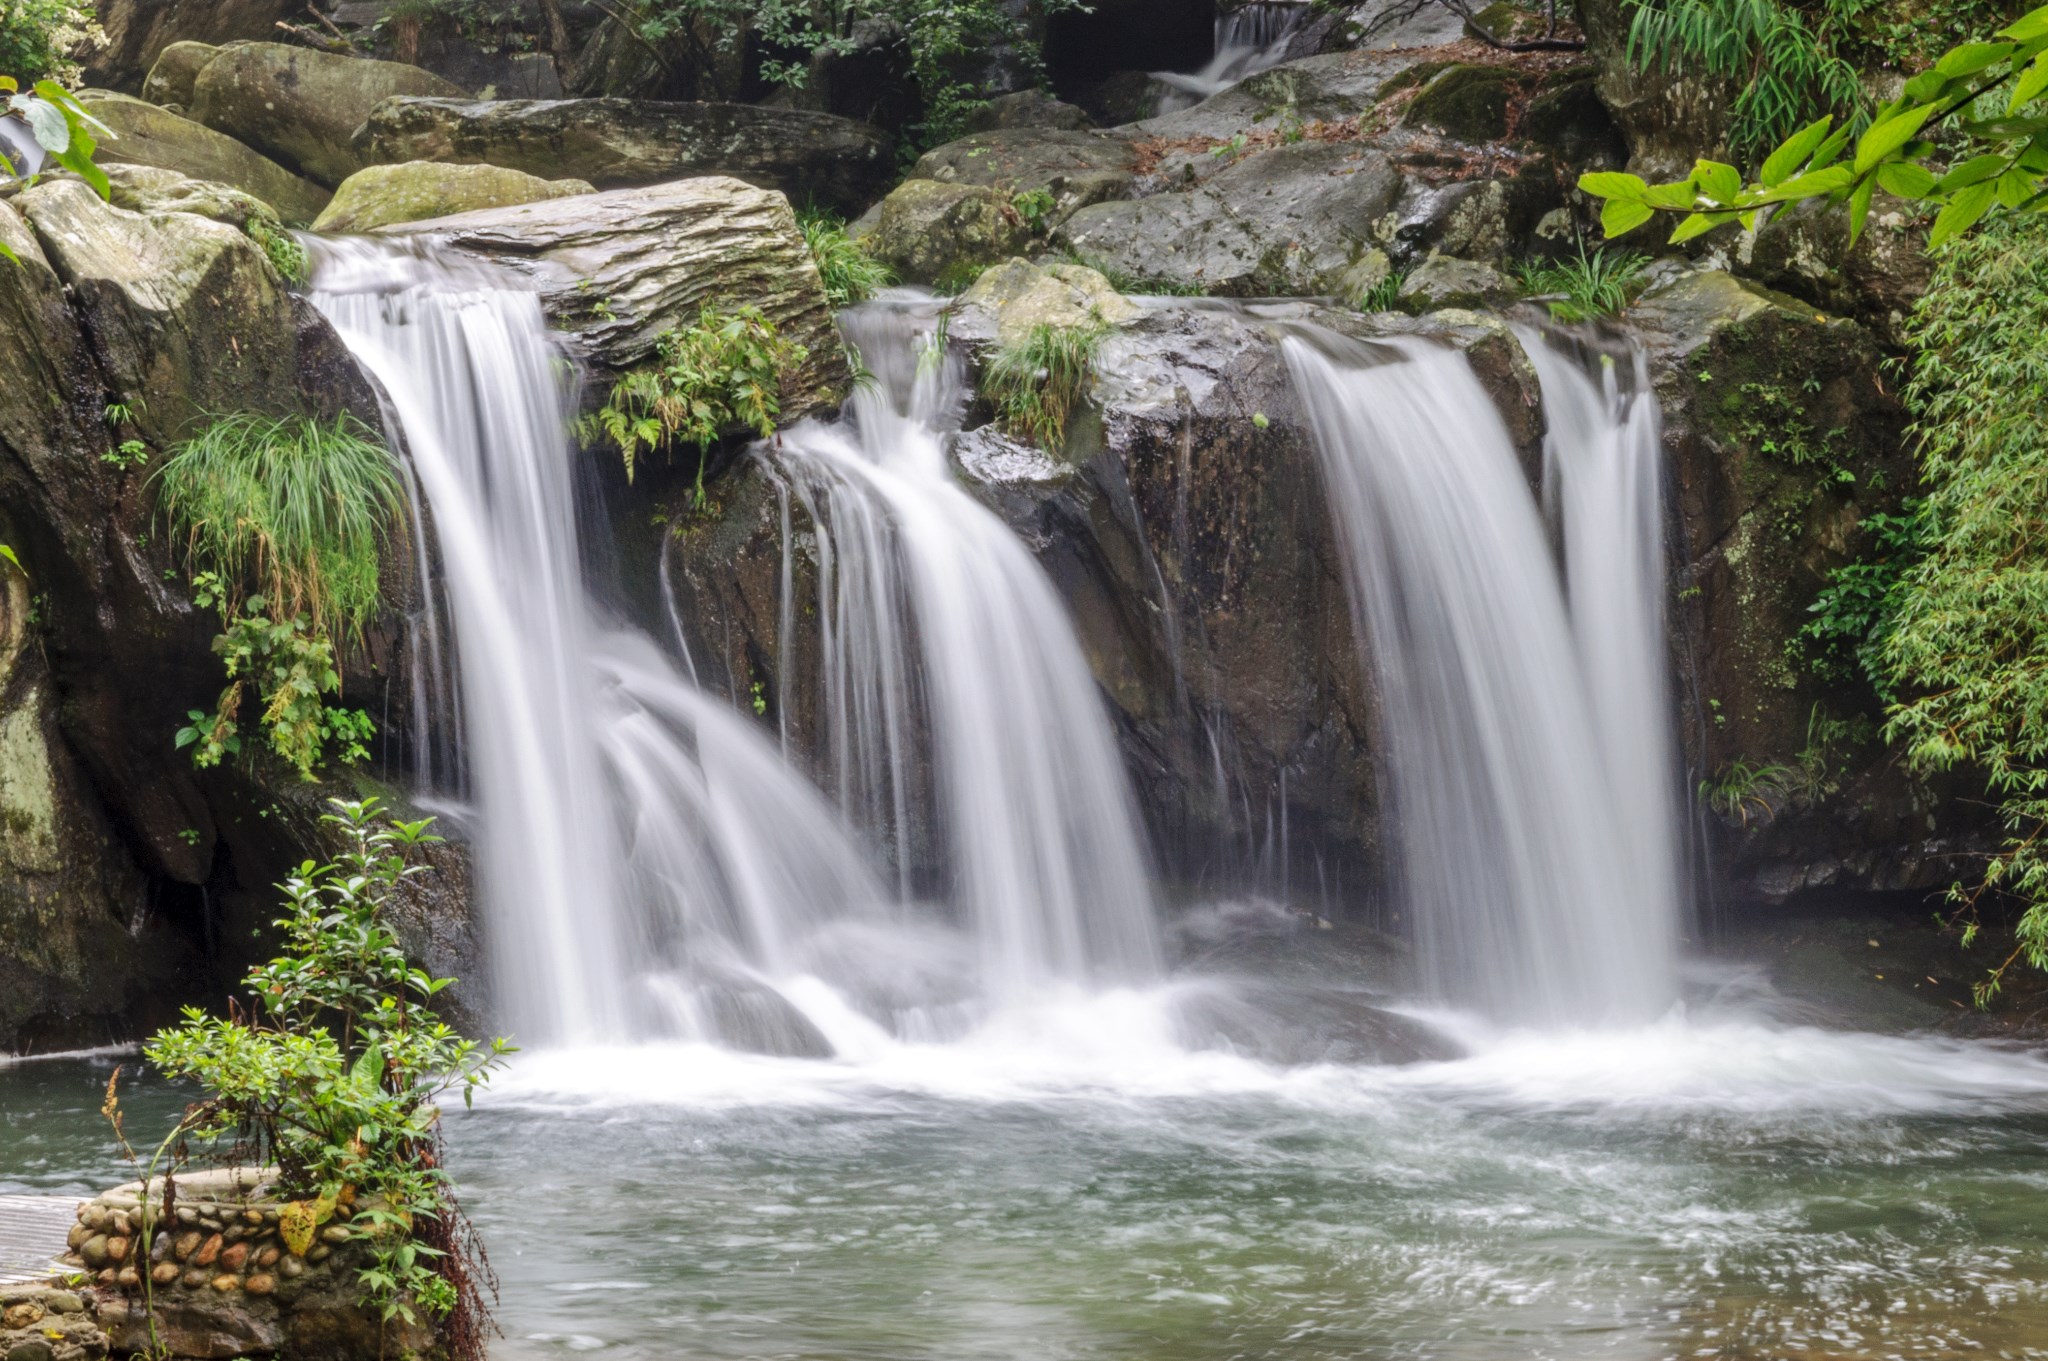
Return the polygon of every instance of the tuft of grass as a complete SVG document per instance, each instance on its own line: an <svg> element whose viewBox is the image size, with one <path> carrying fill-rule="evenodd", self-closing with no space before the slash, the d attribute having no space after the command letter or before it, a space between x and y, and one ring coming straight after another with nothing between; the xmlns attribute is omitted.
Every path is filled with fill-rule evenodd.
<svg viewBox="0 0 2048 1361"><path fill-rule="evenodd" d="M1374 283L1357 291L1349 301L1355 310L1366 313L1374 313L1396 310L1401 289L1407 277L1407 270L1390 270L1387 274Z"/></svg>
<svg viewBox="0 0 2048 1361"><path fill-rule="evenodd" d="M1534 300L1547 301L1553 319L1566 322L1579 322L1617 313L1630 301L1650 258L1628 250L1597 250L1589 255L1581 242L1576 258L1554 263L1525 262L1517 269L1522 285Z"/></svg>
<svg viewBox="0 0 2048 1361"><path fill-rule="evenodd" d="M844 219L815 207L798 213L798 221L807 247L821 275L829 304L836 310L868 299L881 289L895 282L894 274L887 265L871 256L861 243L847 236Z"/></svg>
<svg viewBox="0 0 2048 1361"><path fill-rule="evenodd" d="M307 251L294 234L262 216L252 216L244 223L244 233L261 248L272 265L292 288L303 288L310 278L310 264Z"/></svg>
<svg viewBox="0 0 2048 1361"><path fill-rule="evenodd" d="M1700 783L1698 789L1701 799L1716 813L1731 824L1746 827L1753 821L1767 821L1789 802L1799 785L1799 772L1784 764L1752 762L1744 758L1737 758Z"/></svg>
<svg viewBox="0 0 2048 1361"><path fill-rule="evenodd" d="M1032 328L1022 340L999 348L984 367L980 389L992 404L997 419L1011 435L1033 441L1048 450L1064 446L1068 421L1093 379L1095 357L1109 328L1099 325L1064 328L1041 324Z"/></svg>
<svg viewBox="0 0 2048 1361"><path fill-rule="evenodd" d="M1062 262L1091 269L1103 275L1118 293L1130 295L1194 297L1204 295L1204 288L1195 283L1159 278L1152 278L1130 274L1102 260L1066 250L1061 256Z"/></svg>
<svg viewBox="0 0 2048 1361"><path fill-rule="evenodd" d="M176 445L155 476L159 507L186 537L188 565L196 573L214 573L224 585L226 614L245 588L253 587L279 620L306 614L317 634L358 636L379 605L380 551L405 526L406 504L394 460L374 431L347 413L329 423L303 416L279 417L243 412L219 417L196 435Z"/></svg>

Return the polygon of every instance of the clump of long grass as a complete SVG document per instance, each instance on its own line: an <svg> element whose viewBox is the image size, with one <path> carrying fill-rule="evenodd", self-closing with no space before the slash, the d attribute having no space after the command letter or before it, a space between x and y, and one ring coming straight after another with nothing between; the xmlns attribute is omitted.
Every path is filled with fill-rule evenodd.
<svg viewBox="0 0 2048 1361"><path fill-rule="evenodd" d="M1628 304L1650 259L1638 252L1623 250L1597 250L1589 255L1581 242L1576 258L1552 263L1525 262L1517 270L1524 289L1538 300L1547 301L1552 316L1561 322L1579 322L1617 313Z"/></svg>
<svg viewBox="0 0 2048 1361"><path fill-rule="evenodd" d="M1053 450L1064 445L1068 420L1082 399L1094 373L1094 362L1107 328L1101 325L1064 327L1041 324L1031 328L1024 338L999 348L984 367L980 389L992 404L997 420L1012 434Z"/></svg>
<svg viewBox="0 0 2048 1361"><path fill-rule="evenodd" d="M328 423L309 417L240 412L217 418L195 435L177 444L155 476L160 508L185 537L188 567L217 575L231 611L246 588L262 595L273 619L306 616L315 630L330 637L358 636L379 605L381 551L405 526L405 502L394 459L373 430L349 414Z"/></svg>
<svg viewBox="0 0 2048 1361"><path fill-rule="evenodd" d="M861 243L848 236L843 219L820 209L805 209L797 217L807 247L821 275L829 304L836 310L868 299L881 289L895 282L895 275L886 264L872 257Z"/></svg>

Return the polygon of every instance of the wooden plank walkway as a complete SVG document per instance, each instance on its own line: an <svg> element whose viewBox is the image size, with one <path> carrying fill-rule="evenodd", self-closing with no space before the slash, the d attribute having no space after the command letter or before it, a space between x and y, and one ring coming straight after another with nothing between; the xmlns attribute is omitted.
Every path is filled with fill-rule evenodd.
<svg viewBox="0 0 2048 1361"><path fill-rule="evenodd" d="M40 1280L56 1272L55 1259L66 1250L66 1238L75 1221L79 1200L75 1197L0 1196L0 1285Z"/></svg>

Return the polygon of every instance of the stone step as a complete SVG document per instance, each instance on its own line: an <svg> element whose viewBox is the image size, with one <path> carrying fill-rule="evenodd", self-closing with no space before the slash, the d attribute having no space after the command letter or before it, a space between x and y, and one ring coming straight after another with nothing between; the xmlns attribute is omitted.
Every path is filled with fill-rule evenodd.
<svg viewBox="0 0 2048 1361"><path fill-rule="evenodd" d="M45 1279L57 1271L55 1259L66 1250L66 1238L75 1222L79 1199L72 1197L22 1196L0 1196L0 1286Z"/></svg>

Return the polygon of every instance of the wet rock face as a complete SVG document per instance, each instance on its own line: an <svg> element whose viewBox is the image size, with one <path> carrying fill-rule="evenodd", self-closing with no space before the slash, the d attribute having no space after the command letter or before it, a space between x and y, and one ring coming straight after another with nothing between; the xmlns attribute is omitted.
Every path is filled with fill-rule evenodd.
<svg viewBox="0 0 2048 1361"><path fill-rule="evenodd" d="M173 171L198 180L225 184L267 203L288 224L310 224L328 201L329 191L299 176L233 138L193 120L141 100L90 90L80 97L85 107L117 135L97 148L96 159L106 164L131 164Z"/></svg>
<svg viewBox="0 0 2048 1361"><path fill-rule="evenodd" d="M1967 801L1907 775L1878 737L1880 709L1865 685L1817 675L1796 638L1831 570L1853 560L1862 543L1857 526L1872 511L1894 512L1914 477L1900 410L1884 377L1882 352L1868 331L1723 272L1686 273L1643 296L1628 316L1652 355L1652 376L1663 407L1676 511L1673 629L1685 756L1692 784L1727 781L1739 765L1776 772L1744 798L1702 812L1714 882L1739 901L1778 902L1809 889L1892 890L1942 888L1961 872L1959 862L1986 829Z"/></svg>
<svg viewBox="0 0 2048 1361"><path fill-rule="evenodd" d="M451 98L393 98L377 106L361 127L354 149L365 164L423 161L493 164L547 179L583 178L603 189L643 185L690 176L725 175L783 192L796 202L813 201L856 213L881 195L895 169L889 139L876 128L832 115L737 104L647 102L619 99L465 101Z"/></svg>
<svg viewBox="0 0 2048 1361"><path fill-rule="evenodd" d="M27 565L37 633L26 647L16 637L31 606L10 597L6 678L0 682L7 774L0 786L8 837L0 900L0 1045L103 1042L166 1019L190 993L208 928L199 886L232 891L238 852L270 825L256 814L277 796L257 778L195 771L169 741L188 709L209 703L223 681L210 645L218 621L188 603L182 565L155 518L143 469L121 469L101 460L111 441L102 408L116 401L132 406L131 426L156 454L210 413L240 409L352 410L375 421L376 400L323 320L285 290L258 249L238 230L186 212L131 212L104 204L79 182L52 179L0 204L0 235L22 261L0 272L0 342L19 366L0 389L0 533ZM223 827L246 817L251 831L224 838Z"/></svg>

